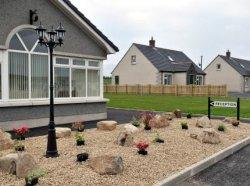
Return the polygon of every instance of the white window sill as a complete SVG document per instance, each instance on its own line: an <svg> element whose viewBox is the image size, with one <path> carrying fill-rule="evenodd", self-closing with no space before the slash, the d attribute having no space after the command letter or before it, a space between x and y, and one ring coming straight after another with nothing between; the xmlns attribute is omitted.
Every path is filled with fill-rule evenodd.
<svg viewBox="0 0 250 186"><path fill-rule="evenodd" d="M9 107L26 106L34 106L45 105L49 105L50 102L49 99L43 100L18 100L12 101L14 100L4 101L0 101L0 107ZM84 98L78 99L80 98L73 98L55 99L54 104L56 105L65 104L69 104L86 103L93 103L104 102L108 102L109 100L105 98L95 97L91 98L87 98L89 99Z"/></svg>

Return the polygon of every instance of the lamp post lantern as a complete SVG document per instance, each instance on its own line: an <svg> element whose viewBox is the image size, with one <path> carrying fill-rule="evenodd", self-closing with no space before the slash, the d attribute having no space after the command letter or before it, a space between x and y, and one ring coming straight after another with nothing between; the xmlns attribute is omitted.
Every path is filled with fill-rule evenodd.
<svg viewBox="0 0 250 186"><path fill-rule="evenodd" d="M50 118L48 126L48 136L47 147L46 156L47 158L51 157L55 157L59 156L57 149L56 135L54 117L54 89L53 70L53 52L55 47L63 45L63 41L65 33L66 32L62 26L61 22L59 26L55 31L52 26L50 31L47 32L48 38L49 39L45 39L46 29L42 26L41 22L40 25L35 29L37 33L40 45L44 45L49 48L50 62Z"/></svg>

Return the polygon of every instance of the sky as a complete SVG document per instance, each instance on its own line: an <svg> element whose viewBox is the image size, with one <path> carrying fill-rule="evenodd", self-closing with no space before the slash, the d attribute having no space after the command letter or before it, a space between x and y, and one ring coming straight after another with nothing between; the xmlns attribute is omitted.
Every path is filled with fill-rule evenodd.
<svg viewBox="0 0 250 186"><path fill-rule="evenodd" d="M250 0L72 0L70 1L121 50L118 53L110 55L104 63L104 75L109 76L112 71L133 43L147 44L152 35L156 41L156 47L178 50L182 51L197 64L200 62L200 56L203 55L203 66L205 67L219 54L225 55L226 51L231 50L231 56L250 60Z"/></svg>

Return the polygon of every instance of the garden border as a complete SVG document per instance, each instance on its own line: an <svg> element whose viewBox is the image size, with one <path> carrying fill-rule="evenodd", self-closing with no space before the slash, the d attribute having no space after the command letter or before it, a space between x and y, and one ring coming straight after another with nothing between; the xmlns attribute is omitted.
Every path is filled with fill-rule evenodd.
<svg viewBox="0 0 250 186"><path fill-rule="evenodd" d="M160 181L153 185L156 186L170 186L175 185L186 179L191 177L204 170L208 168L218 162L233 154L241 149L246 146L250 144L250 137L248 137L244 139L220 151L196 163L188 167L177 173L172 175L161 181Z"/></svg>

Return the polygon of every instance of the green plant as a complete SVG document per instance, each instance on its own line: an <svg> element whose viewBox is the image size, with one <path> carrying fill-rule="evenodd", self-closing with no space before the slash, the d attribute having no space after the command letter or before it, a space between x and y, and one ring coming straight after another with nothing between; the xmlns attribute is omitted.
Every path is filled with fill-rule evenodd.
<svg viewBox="0 0 250 186"><path fill-rule="evenodd" d="M131 124L136 127L140 127L140 122L138 118L134 117L132 117Z"/></svg>
<svg viewBox="0 0 250 186"><path fill-rule="evenodd" d="M20 142L17 141L17 142L14 146L15 151L24 151L25 150L25 146Z"/></svg>
<svg viewBox="0 0 250 186"><path fill-rule="evenodd" d="M164 140L160 138L160 137L159 133L156 133L154 138L153 141L155 143L164 143Z"/></svg>
<svg viewBox="0 0 250 186"><path fill-rule="evenodd" d="M187 114L187 119L191 119L192 118L192 114L190 113Z"/></svg>
<svg viewBox="0 0 250 186"><path fill-rule="evenodd" d="M226 129L225 125L224 124L220 124L218 127L218 131L224 132Z"/></svg>
<svg viewBox="0 0 250 186"><path fill-rule="evenodd" d="M75 138L77 142L84 142L85 141L84 136L79 133L76 133Z"/></svg>
<svg viewBox="0 0 250 186"><path fill-rule="evenodd" d="M188 129L188 125L187 122L181 122L181 125L182 129L188 130L186 129Z"/></svg>
<svg viewBox="0 0 250 186"><path fill-rule="evenodd" d="M38 178L42 177L46 175L46 173L43 169L39 168L34 169L33 171L29 172L29 173L25 179L28 185L29 184L30 184L35 180L40 179Z"/></svg>

